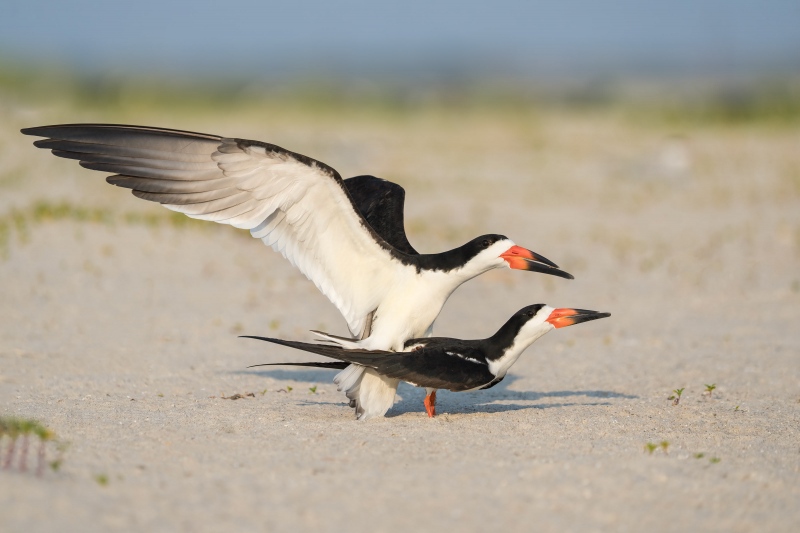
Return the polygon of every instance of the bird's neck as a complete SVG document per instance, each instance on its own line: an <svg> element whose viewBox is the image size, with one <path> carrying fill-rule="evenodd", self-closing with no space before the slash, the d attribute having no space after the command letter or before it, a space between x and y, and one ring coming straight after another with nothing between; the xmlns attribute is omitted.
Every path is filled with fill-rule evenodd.
<svg viewBox="0 0 800 533"><path fill-rule="evenodd" d="M418 272L443 273L453 280L453 290L461 284L495 267L495 265L487 265L476 261L462 248L457 248L449 251L433 254L423 254L415 256L406 256L409 263L415 267Z"/></svg>
<svg viewBox="0 0 800 533"><path fill-rule="evenodd" d="M545 324L528 331L522 330L511 321L500 328L497 333L485 341L486 345L490 347L487 351L487 359L491 371L498 377L504 376L509 367L514 364L521 354L534 342L552 328Z"/></svg>

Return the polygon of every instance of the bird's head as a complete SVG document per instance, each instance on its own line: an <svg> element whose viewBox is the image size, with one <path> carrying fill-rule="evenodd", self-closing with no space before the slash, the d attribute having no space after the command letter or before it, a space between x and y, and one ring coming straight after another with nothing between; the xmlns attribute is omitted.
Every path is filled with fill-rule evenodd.
<svg viewBox="0 0 800 533"><path fill-rule="evenodd" d="M495 376L502 377L526 348L543 335L553 329L610 316L610 313L601 313L587 310L566 308L555 309L544 304L534 304L521 309L510 318L490 340L493 344L501 349L495 356L488 358L489 369Z"/></svg>
<svg viewBox="0 0 800 533"><path fill-rule="evenodd" d="M516 339L521 342L526 342L529 338L532 342L551 329L559 328L610 316L610 313L589 310L569 308L553 308L544 304L535 304L526 307L517 312L508 322L516 325L517 329Z"/></svg>
<svg viewBox="0 0 800 533"><path fill-rule="evenodd" d="M484 271L496 268L509 268L553 275L568 279L573 279L572 275L557 268L556 264L541 255L519 246L505 236L496 234L487 234L476 238L464 245L462 249L468 260L465 266L475 268Z"/></svg>

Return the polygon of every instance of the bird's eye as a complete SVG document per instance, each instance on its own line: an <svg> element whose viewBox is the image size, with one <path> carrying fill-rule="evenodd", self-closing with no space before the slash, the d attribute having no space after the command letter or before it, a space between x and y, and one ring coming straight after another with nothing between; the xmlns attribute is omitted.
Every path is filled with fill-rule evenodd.
<svg viewBox="0 0 800 533"><path fill-rule="evenodd" d="M531 310L526 313L528 317L533 317L535 313Z"/></svg>
<svg viewBox="0 0 800 533"><path fill-rule="evenodd" d="M491 243L489 239L484 239L482 243L483 247L485 248L489 247L489 246Z"/></svg>

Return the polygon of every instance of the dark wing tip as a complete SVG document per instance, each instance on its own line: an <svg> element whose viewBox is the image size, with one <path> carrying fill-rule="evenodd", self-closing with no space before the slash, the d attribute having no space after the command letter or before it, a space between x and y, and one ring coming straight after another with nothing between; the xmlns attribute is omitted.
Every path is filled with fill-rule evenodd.
<svg viewBox="0 0 800 533"><path fill-rule="evenodd" d="M48 135L42 131L50 127L45 126L43 127L35 127L23 128L19 131L25 135L30 135L34 136L47 137Z"/></svg>
<svg viewBox="0 0 800 533"><path fill-rule="evenodd" d="M336 370L343 370L351 363L343 362L297 362L299 363L291 362L282 362L280 363L266 363L247 366L246 368L250 368L268 366L292 366L309 367Z"/></svg>
<svg viewBox="0 0 800 533"><path fill-rule="evenodd" d="M85 128L90 127L95 128L105 126L111 126L113 125L97 124L89 124L74 123L70 124L65 124L38 126L20 129L21 134L45 137L51 137L57 130L62 129L62 130L66 129Z"/></svg>

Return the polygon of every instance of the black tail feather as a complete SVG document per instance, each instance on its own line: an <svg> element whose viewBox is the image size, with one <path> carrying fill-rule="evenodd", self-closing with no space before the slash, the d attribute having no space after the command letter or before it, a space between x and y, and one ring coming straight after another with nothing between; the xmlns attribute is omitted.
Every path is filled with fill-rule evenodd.
<svg viewBox="0 0 800 533"><path fill-rule="evenodd" d="M360 364L374 368L376 359L379 359L393 353L388 351L352 349L346 350L339 346L307 343L265 337L244 335L239 337L265 341L313 353L338 360L345 363L319 363L327 368L344 368L351 363ZM303 366L317 366L317 363L281 363Z"/></svg>
<svg viewBox="0 0 800 533"><path fill-rule="evenodd" d="M292 366L315 367L336 370L343 370L350 364L346 362L302 362L298 363L290 362L285 362L283 363L270 363L251 365L246 368L251 368L265 366Z"/></svg>

